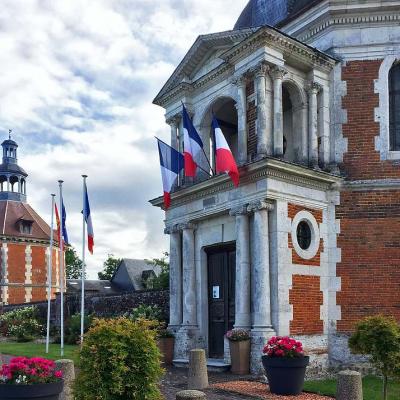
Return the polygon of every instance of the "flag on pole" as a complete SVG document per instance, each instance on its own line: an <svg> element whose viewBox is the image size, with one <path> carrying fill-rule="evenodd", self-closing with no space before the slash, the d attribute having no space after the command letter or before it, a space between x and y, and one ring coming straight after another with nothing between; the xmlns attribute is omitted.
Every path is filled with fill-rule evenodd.
<svg viewBox="0 0 400 400"><path fill-rule="evenodd" d="M162 179L164 195L164 203L165 209L169 209L171 202L171 195L172 188L180 172L184 166L184 158L181 153L157 138L160 161Z"/></svg>
<svg viewBox="0 0 400 400"><path fill-rule="evenodd" d="M57 205L56 203L54 204L55 208L56 225L57 227L57 239L59 243L61 242L61 238L60 233L61 232L60 227L60 220Z"/></svg>
<svg viewBox="0 0 400 400"><path fill-rule="evenodd" d="M213 127L215 142L216 171L218 173L228 173L236 187L239 185L239 174L236 162L222 131L215 116L213 116L212 129Z"/></svg>
<svg viewBox="0 0 400 400"><path fill-rule="evenodd" d="M86 222L87 227L88 249L91 254L93 254L94 240L94 235L92 222L90 208L87 190L87 186L85 180L84 183L84 202L83 215Z"/></svg>
<svg viewBox="0 0 400 400"><path fill-rule="evenodd" d="M57 235L58 241L60 244L61 238L61 232L65 243L68 244L68 236L66 228L66 212L65 207L63 201L62 203L62 211L63 209L62 218L62 223L61 225L57 204L55 204L55 213L57 229Z"/></svg>
<svg viewBox="0 0 400 400"><path fill-rule="evenodd" d="M61 225L62 233L65 243L67 244L69 243L67 231L66 226L66 211L62 198L62 221Z"/></svg>
<svg viewBox="0 0 400 400"><path fill-rule="evenodd" d="M186 109L184 105L182 105L183 126L184 136L184 157L185 177L196 177L197 164L195 160L198 158L198 154L202 151L203 147L203 143L188 114Z"/></svg>

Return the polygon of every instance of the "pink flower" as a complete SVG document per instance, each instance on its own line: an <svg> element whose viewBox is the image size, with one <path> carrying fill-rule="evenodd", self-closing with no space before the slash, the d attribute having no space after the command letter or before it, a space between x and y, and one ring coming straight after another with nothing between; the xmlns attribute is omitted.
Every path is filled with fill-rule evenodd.
<svg viewBox="0 0 400 400"><path fill-rule="evenodd" d="M57 370L59 371L55 371L54 376L57 378L62 378L63 374L61 370Z"/></svg>

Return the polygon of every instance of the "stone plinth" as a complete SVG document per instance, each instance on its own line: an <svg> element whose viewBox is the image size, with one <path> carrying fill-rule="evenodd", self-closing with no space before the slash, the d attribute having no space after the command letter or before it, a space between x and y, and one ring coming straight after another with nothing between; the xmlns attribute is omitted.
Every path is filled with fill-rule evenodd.
<svg viewBox="0 0 400 400"><path fill-rule="evenodd" d="M337 391L336 399L339 400L363 400L362 383L362 378L360 373L355 371L345 370L347 371L342 371L338 374Z"/></svg>
<svg viewBox="0 0 400 400"><path fill-rule="evenodd" d="M188 389L200 390L208 387L208 376L206 358L205 351L202 349L195 349L190 351L189 360L188 383Z"/></svg>
<svg viewBox="0 0 400 400"><path fill-rule="evenodd" d="M56 361L57 370L58 369L62 370L64 382L64 387L63 392L59 395L59 400L73 400L74 398L72 391L72 386L75 379L75 373L74 364L72 360L66 359L61 359Z"/></svg>

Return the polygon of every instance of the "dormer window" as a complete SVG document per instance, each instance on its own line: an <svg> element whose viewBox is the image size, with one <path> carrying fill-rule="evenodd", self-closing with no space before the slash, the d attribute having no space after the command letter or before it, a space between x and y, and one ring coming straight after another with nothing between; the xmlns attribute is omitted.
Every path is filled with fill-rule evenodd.
<svg viewBox="0 0 400 400"><path fill-rule="evenodd" d="M26 235L30 235L32 234L32 230L33 224L34 221L26 219L21 218L17 223L18 229L20 233Z"/></svg>

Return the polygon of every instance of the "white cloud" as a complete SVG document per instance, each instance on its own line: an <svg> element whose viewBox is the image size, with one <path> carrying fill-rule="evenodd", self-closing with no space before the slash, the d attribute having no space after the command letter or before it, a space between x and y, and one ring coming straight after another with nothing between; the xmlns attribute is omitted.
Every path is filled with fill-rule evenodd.
<svg viewBox="0 0 400 400"><path fill-rule="evenodd" d="M247 0L233 2L226 0L84 0L3 0L0 15L0 72L0 125L5 135L8 128L13 128L15 138L20 144L19 154L20 164L28 171L28 202L49 221L50 205L50 193L58 191L57 179L64 178L69 234L73 244L80 253L81 214L81 173L87 173L95 235L95 256L88 259L90 277L95 277L108 253L121 257L147 258L160 255L167 247L167 241L163 234L163 213L149 204L147 200L160 194L161 190L157 154L153 136L157 134L167 139L170 131L165 124L162 109L150 103L198 35L231 29Z"/></svg>

